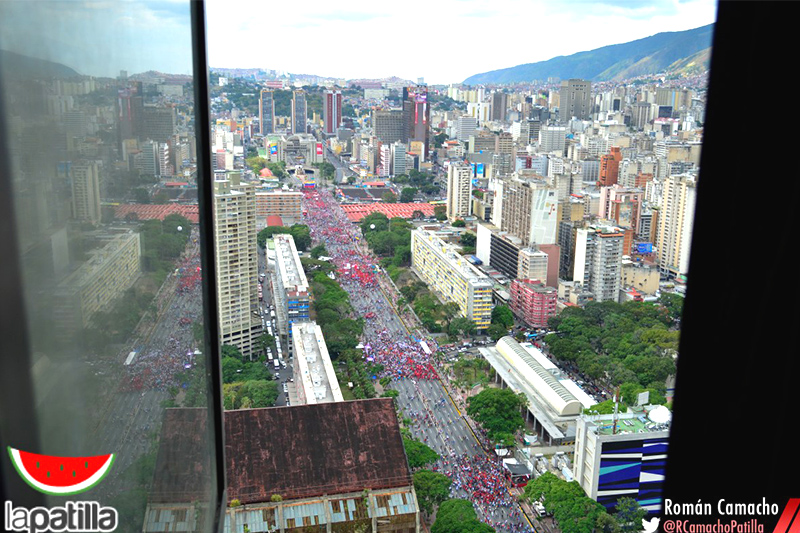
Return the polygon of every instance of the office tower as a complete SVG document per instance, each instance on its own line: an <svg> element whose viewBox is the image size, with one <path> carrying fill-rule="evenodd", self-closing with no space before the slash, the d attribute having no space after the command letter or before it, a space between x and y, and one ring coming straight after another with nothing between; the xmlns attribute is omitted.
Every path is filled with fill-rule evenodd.
<svg viewBox="0 0 800 533"><path fill-rule="evenodd" d="M241 180L241 172L219 172L215 172L214 190L214 231L217 292L219 312L220 343L237 346L243 355L253 360L257 355L255 340L261 332L261 320L258 314L258 269L255 192L254 186Z"/></svg>
<svg viewBox="0 0 800 533"><path fill-rule="evenodd" d="M631 107L631 125L635 128L639 130L643 129L650 120L651 108L651 104L644 102L638 102Z"/></svg>
<svg viewBox="0 0 800 533"><path fill-rule="evenodd" d="M509 287L510 297L509 306L513 313L521 318L528 326L536 328L547 328L549 319L557 314L557 289L553 287L547 287L538 279L514 279Z"/></svg>
<svg viewBox="0 0 800 533"><path fill-rule="evenodd" d="M269 89L264 89L260 91L259 108L260 133L263 135L271 134L275 132L275 113L274 92Z"/></svg>
<svg viewBox="0 0 800 533"><path fill-rule="evenodd" d="M477 119L474 117L463 115L458 118L457 127L457 139L462 142L468 141L471 136L474 136L477 128Z"/></svg>
<svg viewBox="0 0 800 533"><path fill-rule="evenodd" d="M93 224L99 224L101 220L100 189L100 169L97 161L81 161L73 163L70 167L71 179L72 217L76 220Z"/></svg>
<svg viewBox="0 0 800 533"><path fill-rule="evenodd" d="M524 118L520 124L520 132L519 143L522 147L538 143L539 135L541 128L541 121L538 119L532 119Z"/></svg>
<svg viewBox="0 0 800 533"><path fill-rule="evenodd" d="M556 190L550 187L543 179L533 179L516 177L505 182L503 186L501 229L508 232L522 240L524 247L534 244L552 244L556 242L558 218L558 202Z"/></svg>
<svg viewBox="0 0 800 533"><path fill-rule="evenodd" d="M405 127L405 136L409 143L416 141L422 143L424 151L420 154L423 160L428 160L429 154L429 143L430 107L427 101L427 86L403 87L403 111Z"/></svg>
<svg viewBox="0 0 800 533"><path fill-rule="evenodd" d="M469 164L458 162L451 162L448 168L447 189L447 217L451 222L457 219L462 219L471 215L472 168Z"/></svg>
<svg viewBox="0 0 800 533"><path fill-rule="evenodd" d="M407 165L406 158L407 154L406 145L396 142L391 145L392 161L392 175L402 175L407 173Z"/></svg>
<svg viewBox="0 0 800 533"><path fill-rule="evenodd" d="M601 156L600 159L600 166L599 175L597 183L597 187L604 187L614 185L618 182L619 168L622 158L621 152L619 147L611 147L610 152Z"/></svg>
<svg viewBox="0 0 800 533"><path fill-rule="evenodd" d="M294 134L307 133L307 102L306 93L303 89L293 91L293 95L291 113L292 111L291 126L291 132Z"/></svg>
<svg viewBox="0 0 800 533"><path fill-rule="evenodd" d="M389 144L397 142L407 142L404 133L404 115L402 109L392 109L390 110L374 110L372 113L372 123L374 133L381 141Z"/></svg>
<svg viewBox="0 0 800 533"><path fill-rule="evenodd" d="M504 121L506 117L507 107L507 99L508 95L504 92L500 91L496 91L492 96L491 115L491 120L496 121Z"/></svg>
<svg viewBox="0 0 800 533"><path fill-rule="evenodd" d="M621 266L624 244L624 233L617 227L590 226L592 227L577 229L573 280L582 284L584 288L592 293L595 301L618 301L621 284Z"/></svg>
<svg viewBox="0 0 800 533"><path fill-rule="evenodd" d="M492 298L492 280L481 272L460 255L454 245L446 243L429 231L417 229L411 232L411 246L412 268L422 280L444 297L448 301L457 303L461 314L475 323L478 330L486 330L491 322Z"/></svg>
<svg viewBox="0 0 800 533"><path fill-rule="evenodd" d="M333 90L329 90L324 92L323 103L323 132L327 135L334 135L342 125L342 95L341 91Z"/></svg>
<svg viewBox="0 0 800 533"><path fill-rule="evenodd" d="M177 122L177 115L175 107L171 106L143 105L142 139L151 139L158 142L167 142L175 133Z"/></svg>
<svg viewBox="0 0 800 533"><path fill-rule="evenodd" d="M559 119L562 123L570 121L573 117L583 120L587 120L591 118L592 109L591 88L591 84L589 81L580 79L570 79L563 81L562 80L560 94Z"/></svg>
<svg viewBox="0 0 800 533"><path fill-rule="evenodd" d="M544 153L549 153L554 152L560 155L564 155L566 147L566 136L568 132L566 127L560 126L544 126L540 128L539 137L539 152Z"/></svg>
<svg viewBox="0 0 800 533"><path fill-rule="evenodd" d="M121 151L122 142L127 139L139 138L142 130L143 112L143 103L141 83L137 82L128 87L123 88L118 90L115 106L117 127L117 137L118 147Z"/></svg>
<svg viewBox="0 0 800 533"><path fill-rule="evenodd" d="M676 175L667 177L663 182L662 201L658 216L658 230L656 246L658 253L659 266L662 274L671 277L676 277L687 274L688 269L692 231L696 199L696 177L689 175Z"/></svg>

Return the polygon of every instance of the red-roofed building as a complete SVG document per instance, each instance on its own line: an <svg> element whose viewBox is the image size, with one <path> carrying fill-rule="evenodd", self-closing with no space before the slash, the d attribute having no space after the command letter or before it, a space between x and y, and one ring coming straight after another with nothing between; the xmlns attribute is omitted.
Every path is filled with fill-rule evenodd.
<svg viewBox="0 0 800 533"><path fill-rule="evenodd" d="M171 214L177 214L183 216L196 225L199 220L199 205L170 204L124 204L116 207L115 212L115 218L120 219L148 220L153 219L163 220L167 216Z"/></svg>
<svg viewBox="0 0 800 533"><path fill-rule="evenodd" d="M434 215L434 210L435 206L427 203L418 202L412 203L386 203L341 205L349 219L353 222L357 222L374 212L379 212L384 214L389 218L401 217L400 218L412 219L414 212L419 211L425 217L430 217Z"/></svg>

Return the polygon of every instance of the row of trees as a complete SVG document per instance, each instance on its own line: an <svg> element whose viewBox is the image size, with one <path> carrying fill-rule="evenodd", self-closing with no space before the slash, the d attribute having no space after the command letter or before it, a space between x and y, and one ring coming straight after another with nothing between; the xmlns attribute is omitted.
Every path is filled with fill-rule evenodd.
<svg viewBox="0 0 800 533"><path fill-rule="evenodd" d="M263 169L265 168L269 169L274 176L280 180L285 180L288 176L286 169L286 163L283 161L273 162L261 156L257 155L248 156L245 160L246 165L258 176Z"/></svg>
<svg viewBox="0 0 800 533"><path fill-rule="evenodd" d="M606 381L609 386L620 386L628 383L663 394L667 377L675 372L675 358L678 349L679 331L674 328L676 317L675 310L679 308L680 302L670 302L671 308L657 303L633 302L590 302L584 308L572 307L566 309L550 320L550 326L557 332L544 337L551 352L557 359L576 366L580 372L591 379Z"/></svg>
<svg viewBox="0 0 800 533"><path fill-rule="evenodd" d="M309 227L305 225L296 224L289 227L281 226L273 226L265 228L257 233L257 243L263 249L266 245L266 241L276 234L288 234L293 236L296 248L300 251L305 251L310 247L312 242Z"/></svg>
<svg viewBox="0 0 800 533"><path fill-rule="evenodd" d="M542 501L546 511L552 515L562 533L638 533L642 526L642 520L648 514L634 499L625 497L619 499L616 506L616 514L610 515L604 506L588 497L576 481L566 482L550 472L546 472L526 485L523 498L529 501Z"/></svg>

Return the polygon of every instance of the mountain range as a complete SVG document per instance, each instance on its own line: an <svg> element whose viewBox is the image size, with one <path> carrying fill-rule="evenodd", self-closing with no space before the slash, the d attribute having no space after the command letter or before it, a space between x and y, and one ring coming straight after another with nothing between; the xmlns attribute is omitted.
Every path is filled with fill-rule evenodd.
<svg viewBox="0 0 800 533"><path fill-rule="evenodd" d="M545 61L520 65L473 75L462 82L468 85L517 83L556 77L562 79L578 78L594 81L617 81L645 75L675 70L692 73L708 69L714 24L698 28L679 32L666 32L626 43L602 47L591 51L580 52L569 56L560 56Z"/></svg>

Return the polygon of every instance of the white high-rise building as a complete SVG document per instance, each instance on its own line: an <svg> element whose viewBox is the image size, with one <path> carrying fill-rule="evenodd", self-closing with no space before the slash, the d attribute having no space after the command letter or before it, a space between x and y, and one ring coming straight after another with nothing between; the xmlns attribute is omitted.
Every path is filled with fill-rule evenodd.
<svg viewBox="0 0 800 533"><path fill-rule="evenodd" d="M566 142L567 128L563 126L543 126L539 133L539 151L542 153L548 153L555 152L561 155L564 154L566 147Z"/></svg>
<svg viewBox="0 0 800 533"><path fill-rule="evenodd" d="M256 354L255 340L261 332L261 320L258 314L258 259L257 248L255 186L241 180L241 172L216 172L214 184L214 228L217 293L219 313L220 343L237 346L245 357L255 358Z"/></svg>
<svg viewBox="0 0 800 533"><path fill-rule="evenodd" d="M468 164L456 162L451 162L448 168L447 195L447 217L451 222L457 219L471 216L472 203L471 199L472 181L472 167Z"/></svg>
<svg viewBox="0 0 800 533"><path fill-rule="evenodd" d="M577 230L573 280L582 284L584 288L592 293L595 301L618 301L621 284L621 272L624 238L622 231L615 227L608 227L596 226Z"/></svg>
<svg viewBox="0 0 800 533"><path fill-rule="evenodd" d="M101 221L101 216L99 166L97 161L80 161L72 164L70 169L72 178L71 182L72 216L76 220L97 224Z"/></svg>
<svg viewBox="0 0 800 533"><path fill-rule="evenodd" d="M657 250L660 270L663 275L678 276L686 274L688 270L691 240L696 200L696 178L690 174L668 176L663 183L661 207L658 218Z"/></svg>
<svg viewBox="0 0 800 533"><path fill-rule="evenodd" d="M465 116L463 115L458 118L457 127L457 139L462 142L465 142L469 140L470 136L474 136L477 128L477 118L470 116Z"/></svg>
<svg viewBox="0 0 800 533"><path fill-rule="evenodd" d="M406 174L407 170L406 157L407 150L404 144L395 142L391 145L392 161L392 174L396 176Z"/></svg>

